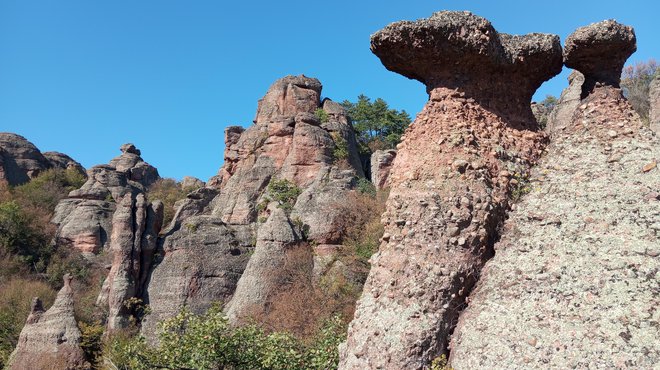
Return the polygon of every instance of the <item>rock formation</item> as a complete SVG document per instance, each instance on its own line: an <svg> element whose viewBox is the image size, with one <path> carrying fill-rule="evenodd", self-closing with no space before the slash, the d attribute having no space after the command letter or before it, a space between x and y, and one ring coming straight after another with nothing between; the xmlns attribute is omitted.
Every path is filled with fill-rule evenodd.
<svg viewBox="0 0 660 370"><path fill-rule="evenodd" d="M80 346L81 338L81 333L78 328L74 315L73 302L73 292L71 286L71 275L64 275L64 285L58 294L51 308L44 312L41 302L38 297L33 300L31 312L21 333L16 348L9 359L7 369L16 370L35 369L73 370L91 368L85 360L83 352Z"/></svg>
<svg viewBox="0 0 660 370"><path fill-rule="evenodd" d="M161 257L153 270L144 296L153 311L143 322L143 333L153 340L157 322L174 315L185 305L195 312L202 312L214 302L226 303L234 323L268 306L267 299L255 305L258 298L266 298L284 287L277 285L277 274L262 277L263 270L277 266L277 258L272 258L272 247L285 253L290 243L270 237L296 224L297 238L302 240L301 230L305 229L304 238L319 244L339 244L341 237L336 222L341 215L337 206L354 186L358 176L363 176L353 130L342 107L328 99L321 101L321 84L318 80L302 76L287 76L274 83L259 104L254 124L246 129L235 126L227 128L225 138L225 163L217 175L209 181L207 187L192 193L181 203L172 223L166 231L161 246ZM283 180L300 191L300 195L291 201L285 215L267 188L270 182ZM340 146L349 153L347 158L335 158L334 151Z"/></svg>
<svg viewBox="0 0 660 370"><path fill-rule="evenodd" d="M650 369L660 363L658 297L658 283L660 267L660 216L657 212L660 200L657 160L660 156L660 139L643 126L638 116L613 82L606 81L589 89L591 93L581 101L570 119L555 126L549 151L531 178L530 193L523 198L506 222L502 238L496 245L496 256L488 263L452 338L450 363L454 369L486 369L503 367L533 369L562 368L637 368ZM620 50L634 51L634 34L631 28L607 22L601 22L576 31L568 40L574 40L573 52L583 55L584 75L601 75L600 68L610 75L618 75L621 71L612 71L609 58L601 58L617 40L628 39L631 44L619 45ZM601 43L577 42L576 37L598 33ZM619 31L628 29L629 35L622 35ZM630 54L619 54L617 58L627 58Z"/></svg>
<svg viewBox="0 0 660 370"><path fill-rule="evenodd" d="M370 163L371 167L370 171L372 184L379 190L383 189L389 186L388 181L389 176L394 160L396 157L396 150L376 150L371 156Z"/></svg>
<svg viewBox="0 0 660 370"><path fill-rule="evenodd" d="M55 152L41 153L37 147L25 138L19 135L11 133L0 133L0 180L5 180L10 185L20 185L36 177L44 171L53 168L60 168L62 169L73 168L84 173L84 169L80 164L64 154Z"/></svg>
<svg viewBox="0 0 660 370"><path fill-rule="evenodd" d="M656 134L660 135L660 73L656 73L656 75L650 85L649 92L650 108L649 115L649 119L650 127Z"/></svg>
<svg viewBox="0 0 660 370"><path fill-rule="evenodd" d="M574 70L568 77L569 87L563 91L556 106L550 114L546 130L551 134L561 129L561 127L567 126L570 122L573 114L580 104L581 99L582 87L585 81L584 76L578 71Z"/></svg>
<svg viewBox="0 0 660 370"><path fill-rule="evenodd" d="M619 87L621 72L627 59L636 49L636 37L632 27L620 24L613 20L607 20L580 28L570 35L565 41L564 54L564 62L567 67L580 71L585 76L585 81L582 85L581 99L592 93L597 83Z"/></svg>
<svg viewBox="0 0 660 370"><path fill-rule="evenodd" d="M128 193L118 203L112 219L112 234L110 240L110 250L112 261L112 265L97 302L97 306L108 306L107 326L109 331L125 328L130 325L131 307L127 303L130 299L140 297L142 292L142 285L145 281L150 270L152 261L163 219L163 205L159 200L149 204L144 195L140 193L136 195Z"/></svg>
<svg viewBox="0 0 660 370"><path fill-rule="evenodd" d="M156 169L145 162L139 156L139 151L131 144L126 144L121 147L122 154L110 161L110 165L100 165L90 168L87 173L88 177L86 183L79 189L70 192L67 198L58 203L52 222L58 226L56 237L56 244L78 249L88 256L96 254L109 247L110 239L112 232L112 217L117 203L128 194L136 195L145 191L147 186L154 182L158 175Z"/></svg>
<svg viewBox="0 0 660 370"><path fill-rule="evenodd" d="M563 63L558 36L542 34L518 36L499 34L488 21L468 12L440 12L427 19L393 23L372 36L372 50L388 69L425 83L430 99L405 134L389 177L391 190L383 220L385 231L380 249L371 259L372 266L348 333L347 342L340 348L340 369L421 369L429 366L432 359L446 351L450 334L485 261L492 256L497 227L502 223L511 197L515 197L520 188L522 179L539 157L547 140L540 131L530 109L531 96L542 82L559 73Z"/></svg>

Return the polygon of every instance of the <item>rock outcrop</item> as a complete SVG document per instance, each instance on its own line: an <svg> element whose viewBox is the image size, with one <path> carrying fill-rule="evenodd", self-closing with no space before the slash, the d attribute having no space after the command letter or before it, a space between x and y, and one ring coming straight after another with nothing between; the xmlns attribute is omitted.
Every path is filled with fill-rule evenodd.
<svg viewBox="0 0 660 370"><path fill-rule="evenodd" d="M60 168L62 169L73 168L84 173L84 169L80 164L64 154L55 152L41 153L37 147L25 138L19 135L11 133L0 133L0 180L5 180L10 185L19 185L27 182L36 177L41 173L52 168Z"/></svg>
<svg viewBox="0 0 660 370"><path fill-rule="evenodd" d="M649 99L650 103L649 118L650 127L656 134L660 135L660 73L656 73L655 77L651 83L649 89Z"/></svg>
<svg viewBox="0 0 660 370"><path fill-rule="evenodd" d="M318 80L302 76L287 76L274 83L259 104L254 124L246 129L236 126L228 127L225 133L225 163L217 175L208 182L207 187L192 193L182 202L162 241L162 256L153 270L144 296L153 311L143 323L143 333L150 339L155 339L156 323L175 314L185 305L195 312L204 312L214 301L230 306L232 322L255 314L255 297L267 297L284 288L277 284L277 274L262 277L263 255L271 256L269 249L277 242L269 239L272 230L286 230L295 221L297 229L304 230L307 240L320 244L338 244L342 234L335 224L341 215L337 202L341 202L355 185L357 176L363 176L353 130L342 107L328 99L321 101L321 84ZM281 217L278 203L268 191L269 182L285 180L288 185L299 190L299 197L290 200L288 216ZM335 158L334 152L339 146L346 150L348 158Z"/></svg>
<svg viewBox="0 0 660 370"><path fill-rule="evenodd" d="M109 250L111 254L112 264L97 301L97 306L108 308L107 329L112 331L129 327L133 307L126 303L132 298L137 298L141 296L143 285L150 270L152 261L163 219L163 204L159 201L148 203L144 194L140 193L136 195L128 193L118 203L112 219L112 231Z"/></svg>
<svg viewBox="0 0 660 370"><path fill-rule="evenodd" d="M91 367L86 361L80 345L81 341L81 333L78 327L74 316L73 299L73 292L71 286L71 275L64 275L64 285L58 294L51 308L44 312L41 301L37 297L33 300L31 312L20 334L17 346L9 359L7 369L13 370L36 369L47 369L62 370L87 369Z"/></svg>
<svg viewBox="0 0 660 370"><path fill-rule="evenodd" d="M67 246L79 250L88 256L94 255L109 247L110 239L112 232L112 216L117 204L128 194L136 195L145 192L147 186L155 181L153 176L158 176L156 169L145 162L139 156L139 151L131 144L124 144L121 149L123 154L110 161L111 165L100 165L90 168L87 172L87 181L81 188L70 192L67 198L58 203L52 222L58 226L55 241L57 245Z"/></svg>
<svg viewBox="0 0 660 370"><path fill-rule="evenodd" d="M379 190L383 189L388 187L388 179L394 160L396 157L396 150L377 150L371 155L370 164L370 175L372 184Z"/></svg>
<svg viewBox="0 0 660 370"><path fill-rule="evenodd" d="M582 91L582 86L585 81L584 76L578 71L574 70L568 77L569 87L563 90L561 95L557 104L550 114L546 130L551 134L566 126L570 123L573 114L580 104Z"/></svg>
<svg viewBox="0 0 660 370"><path fill-rule="evenodd" d="M589 89L591 93L580 102L571 119L557 124L546 156L531 177L530 193L519 202L507 221L494 258L487 264L452 337L450 364L455 369L489 369L503 367L533 369L562 368L624 368L651 369L660 364L658 294L660 263L660 216L657 211L660 204L660 179L656 162L660 155L660 139L646 128L613 82L604 81ZM609 36L618 41L621 37L618 30L630 28L600 22L592 32L601 35L601 44L583 43L573 51L585 56L581 64L589 67L579 71L587 75L618 75L621 71L612 71L609 58L601 58L610 48ZM629 45L622 49L630 51L635 49Z"/></svg>
<svg viewBox="0 0 660 370"><path fill-rule="evenodd" d="M613 20L607 20L579 28L566 39L564 50L564 62L567 67L580 71L585 76L585 81L582 86L581 98L588 96L596 85L608 85L619 87L621 72L626 61L631 54L636 51L636 37L632 27L620 24Z"/></svg>
<svg viewBox="0 0 660 370"><path fill-rule="evenodd" d="M349 330L347 342L340 348L340 369L421 369L427 367L435 357L446 352L449 336L484 263L493 253L493 245L511 198L516 196L525 175L540 156L546 141L530 110L531 97L541 83L560 72L562 65L561 47L557 36L542 34L518 36L499 34L487 20L467 12L440 12L425 20L393 23L372 36L372 50L388 69L425 83L430 99L405 134L389 177L391 190L383 220L385 231L380 249L371 259L371 269Z"/></svg>

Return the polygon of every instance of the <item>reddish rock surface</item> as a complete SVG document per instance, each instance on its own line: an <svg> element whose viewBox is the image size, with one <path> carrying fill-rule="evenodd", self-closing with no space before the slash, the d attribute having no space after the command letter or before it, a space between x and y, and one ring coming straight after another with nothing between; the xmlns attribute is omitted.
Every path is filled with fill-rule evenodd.
<svg viewBox="0 0 660 370"><path fill-rule="evenodd" d="M441 12L421 21L395 23L372 35L372 49L387 68L425 83L431 98L403 137L390 176L391 192L383 218L385 233L380 249L371 259L372 267L349 330L347 342L340 348L340 369L421 369L429 366L432 359L446 351L450 334L485 261L492 256L497 227L502 223L511 196L515 196L521 180L541 155L547 137L539 132L530 108L531 97L540 84L561 70L561 49L558 36L537 34L514 36L498 34L487 20L465 12Z"/></svg>
<svg viewBox="0 0 660 370"><path fill-rule="evenodd" d="M85 360L83 352L80 346L81 340L81 333L77 325L74 315L74 307L73 292L71 286L71 275L65 275L63 288L59 292L51 308L44 312L41 302L38 298L34 299L31 312L23 329L20 334L17 346L9 359L7 369L14 370L39 369L68 370L89 369L90 365Z"/></svg>

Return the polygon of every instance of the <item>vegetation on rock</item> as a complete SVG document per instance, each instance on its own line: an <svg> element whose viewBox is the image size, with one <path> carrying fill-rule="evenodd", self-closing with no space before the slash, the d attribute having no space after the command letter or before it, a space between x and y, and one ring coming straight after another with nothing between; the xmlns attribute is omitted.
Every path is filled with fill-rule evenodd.
<svg viewBox="0 0 660 370"><path fill-rule="evenodd" d="M649 91L650 84L656 74L660 73L655 59L650 59L646 62L639 62L634 65L630 65L625 67L622 72L621 85L623 92L637 113L639 114L643 121L648 122L650 106Z"/></svg>

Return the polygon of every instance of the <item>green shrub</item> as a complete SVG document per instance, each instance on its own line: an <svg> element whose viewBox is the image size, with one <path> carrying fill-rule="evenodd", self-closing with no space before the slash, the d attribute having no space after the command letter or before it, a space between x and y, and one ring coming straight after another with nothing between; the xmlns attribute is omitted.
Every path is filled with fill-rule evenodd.
<svg viewBox="0 0 660 370"><path fill-rule="evenodd" d="M331 135L334 141L335 145L333 152L333 157L335 161L344 161L348 159L350 154L349 150L348 143L339 133L333 132Z"/></svg>
<svg viewBox="0 0 660 370"><path fill-rule="evenodd" d="M111 338L105 346L105 357L119 369L144 369L159 368L182 369L292 369L329 369L336 368L338 364L338 344L345 339L345 327L339 318L333 318L319 332L315 340L307 345L288 333L280 332L267 333L264 329L255 324L251 324L235 328L230 326L220 307L214 306L202 315L196 315L185 309L174 317L162 323L159 335L159 346L149 347L141 337L129 338L123 335Z"/></svg>
<svg viewBox="0 0 660 370"><path fill-rule="evenodd" d="M372 196L375 196L377 192L376 188L370 181L365 178L359 178L357 182L357 189L360 193Z"/></svg>
<svg viewBox="0 0 660 370"><path fill-rule="evenodd" d="M327 123L329 120L329 116L327 112L321 108L317 108L315 112L316 117L320 120L321 123Z"/></svg>
<svg viewBox="0 0 660 370"><path fill-rule="evenodd" d="M186 198L188 191L182 188L180 183L173 179L164 178L157 181L147 189L147 198L151 201L159 200L163 202L164 210L164 216L163 225L168 225L173 218L175 213L174 206L175 203L180 200Z"/></svg>
<svg viewBox="0 0 660 370"><path fill-rule="evenodd" d="M78 325L81 332L81 339L80 346L84 353L87 360L97 368L102 363L102 356L103 350L102 339L105 327L105 326L98 322L90 324L83 322L78 322Z"/></svg>
<svg viewBox="0 0 660 370"><path fill-rule="evenodd" d="M299 195L303 192L301 189L291 182L285 179L279 180L271 179L267 188L269 201L276 201L279 208L283 209L288 214L291 212Z"/></svg>

